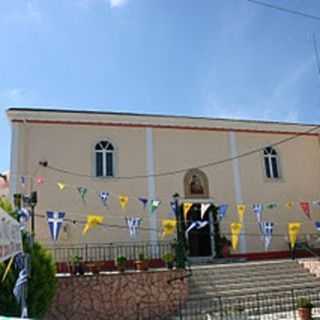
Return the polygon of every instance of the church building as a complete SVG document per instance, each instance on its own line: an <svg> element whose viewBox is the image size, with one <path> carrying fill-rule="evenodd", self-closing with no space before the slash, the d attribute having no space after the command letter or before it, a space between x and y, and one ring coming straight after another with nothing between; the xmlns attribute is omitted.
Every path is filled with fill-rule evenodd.
<svg viewBox="0 0 320 320"><path fill-rule="evenodd" d="M36 238L45 244L108 243L123 242L162 241L162 223L164 219L174 218L172 206L173 195L178 194L180 203L191 203L190 212L186 214L186 228L194 221L209 221L205 227L190 231L189 243L192 256L214 256L214 239L211 214L201 211L201 204L213 204L218 207L224 205L225 210L219 218L220 233L231 239L230 224L241 223L241 231L237 247L231 253L235 255L274 254L288 250L288 223L300 223L299 237L310 241L317 232L316 224L320 219L320 144L318 127L306 124L163 115L26 108L11 108L6 111L12 130L10 181L10 196L16 193L29 194L37 190L38 201L35 210L35 228ZM65 212L65 220L57 240L53 241L48 228L47 212ZM84 234L83 229L88 215L103 216L103 224L94 226ZM266 248L261 227L263 222L270 222L272 226L272 240ZM140 218L138 231L133 237L128 228L128 218Z"/></svg>

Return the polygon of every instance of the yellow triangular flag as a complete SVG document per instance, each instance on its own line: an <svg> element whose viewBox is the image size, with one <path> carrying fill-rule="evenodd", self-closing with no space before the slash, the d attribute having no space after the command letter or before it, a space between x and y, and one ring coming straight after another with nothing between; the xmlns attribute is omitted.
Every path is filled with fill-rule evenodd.
<svg viewBox="0 0 320 320"><path fill-rule="evenodd" d="M288 209L292 209L294 205L294 202L290 201L289 200L286 204L286 206Z"/></svg>
<svg viewBox="0 0 320 320"><path fill-rule="evenodd" d="M88 215L87 217L87 221L82 232L84 236L89 230L90 229L103 222L104 218L103 216L93 215Z"/></svg>
<svg viewBox="0 0 320 320"><path fill-rule="evenodd" d="M177 221L174 219L165 219L163 220L162 221L162 228L163 230L162 237L170 236L171 235L175 232L176 228Z"/></svg>
<svg viewBox="0 0 320 320"><path fill-rule="evenodd" d="M1 282L4 282L11 268L12 264L14 260L14 256L13 255L10 259L8 264L3 275Z"/></svg>
<svg viewBox="0 0 320 320"><path fill-rule="evenodd" d="M237 211L239 216L239 220L242 225L243 221L243 220L246 209L246 205L244 204L237 204Z"/></svg>
<svg viewBox="0 0 320 320"><path fill-rule="evenodd" d="M58 182L57 184L60 190L63 191L64 187L65 189L65 184L61 182Z"/></svg>
<svg viewBox="0 0 320 320"><path fill-rule="evenodd" d="M292 249L295 247L296 242L298 233L299 233L301 227L301 223L289 223L288 226L288 231L289 235L290 245Z"/></svg>
<svg viewBox="0 0 320 320"><path fill-rule="evenodd" d="M124 209L127 207L128 201L129 200L128 196L122 195L120 195L119 198L119 203L121 208Z"/></svg>
<svg viewBox="0 0 320 320"><path fill-rule="evenodd" d="M184 204L183 202L183 212L185 221L187 221L188 213L191 208L193 204L194 203L189 202L185 202Z"/></svg>
<svg viewBox="0 0 320 320"><path fill-rule="evenodd" d="M241 230L242 224L238 223L232 223L230 224L231 236L232 247L235 251L236 250L238 245L239 235Z"/></svg>

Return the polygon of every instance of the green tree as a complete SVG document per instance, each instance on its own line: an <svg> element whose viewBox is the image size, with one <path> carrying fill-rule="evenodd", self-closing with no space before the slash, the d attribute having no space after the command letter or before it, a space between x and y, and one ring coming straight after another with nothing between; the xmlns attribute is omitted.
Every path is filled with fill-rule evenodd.
<svg viewBox="0 0 320 320"><path fill-rule="evenodd" d="M30 318L42 318L46 312L55 294L57 283L55 275L56 271L54 262L51 256L39 243L35 242L32 248L28 243L26 235L23 235L23 240L24 252L29 253L31 258L31 276L28 282L28 292L27 303ZM0 314L7 316L20 316L20 308L17 304L13 292L14 285L18 275L17 271L12 267L5 281L1 283L2 276L5 269L5 262L0 265ZM0 198L0 207L14 217L17 217L12 206L8 200L4 198Z"/></svg>

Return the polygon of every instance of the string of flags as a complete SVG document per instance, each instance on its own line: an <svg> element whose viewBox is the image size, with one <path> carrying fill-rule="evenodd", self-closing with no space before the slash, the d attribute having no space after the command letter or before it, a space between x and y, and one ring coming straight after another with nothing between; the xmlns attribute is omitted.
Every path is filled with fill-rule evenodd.
<svg viewBox="0 0 320 320"><path fill-rule="evenodd" d="M239 237L244 224L244 218L247 212L251 211L255 214L257 223L265 249L266 250L270 249L275 224L271 221L263 221L263 213L267 210L274 210L283 205L276 202L271 202L267 203L257 203L251 204L239 203L234 206L238 215L238 222L230 223L231 239L232 246L235 251L238 245ZM208 221L204 219L206 213L211 206L211 203L200 203L200 220L195 221L188 218L194 203L186 201L182 205L183 216L187 222L186 237L188 237L191 231L201 229L208 225ZM61 227L64 221L65 213L61 212L48 211L47 216L48 224L51 236L54 241L58 240ZM292 210L296 205L304 215L310 220L312 220L311 212L313 208L320 209L320 200L302 201L297 202L291 201L287 201L284 205L286 208ZM125 194L115 195L106 191L99 191L98 196L103 206L107 208L111 195L117 198L121 209L124 210L128 207L129 201L129 197ZM125 219L131 239L137 237L140 228L143 222L142 217L126 217ZM137 197L136 200L141 203L143 209L148 209L150 214L155 214L162 202L157 199L149 199L146 197ZM103 223L104 217L91 214L86 217L87 219L82 232L84 236L92 229ZM161 220L162 228L162 237L172 236L176 230L176 220L171 218ZM302 223L288 223L288 232L291 246L294 247ZM225 218L230 207L228 204L224 203L217 207L218 220L221 221ZM19 212L18 218L22 229L24 228L30 216L28 212L22 208ZM83 186L76 186L78 192L81 200L85 202L89 189ZM56 183L58 189L62 192L68 187L75 187L65 184L62 180ZM170 206L172 211L169 214L174 217L176 210L176 202L171 201ZM38 176L34 179L38 185L44 184L45 180L43 176ZM320 231L320 221L315 221L314 224L317 231ZM21 184L25 187L26 179L23 175L20 180Z"/></svg>
<svg viewBox="0 0 320 320"><path fill-rule="evenodd" d="M268 203L260 203L248 204L240 203L236 204L236 210L239 216L240 223L243 222L245 214L250 206L257 217L257 222L261 222L261 215L264 210L273 210L279 208L282 204L275 202L270 202ZM304 201L305 200L297 202L291 201L284 202L284 207L290 210L297 206L308 219L311 219L311 214L312 208L320 209L320 200ZM127 208L129 201L129 196L125 194L117 195L113 195L112 193L105 191L98 191L98 196L103 206L106 207L111 196L118 198L120 208L124 210ZM144 209L148 208L152 214L159 208L161 201L157 199L149 199L145 197L131 197L133 198L141 203ZM62 181L59 181L55 183L61 192L69 188L76 188L81 199L85 202L89 189L84 186L76 186L67 184ZM227 204L221 204L218 209L219 219L222 220L227 212L228 206ZM186 217L193 204L190 202L185 202L183 205L183 212ZM45 182L45 176L37 176L33 178L37 185L43 185ZM205 213L210 204L204 203L201 207L201 219L203 219ZM30 176L20 176L20 181L22 186L25 187L26 183L26 178ZM175 211L175 202L169 202L174 213Z"/></svg>

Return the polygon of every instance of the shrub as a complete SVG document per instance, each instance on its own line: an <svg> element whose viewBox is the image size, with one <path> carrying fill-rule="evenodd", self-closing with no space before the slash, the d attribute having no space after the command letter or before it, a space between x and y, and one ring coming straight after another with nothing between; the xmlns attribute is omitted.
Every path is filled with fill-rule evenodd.
<svg viewBox="0 0 320 320"><path fill-rule="evenodd" d="M310 299L302 297L297 300L297 308L306 308L311 309L315 306L311 303Z"/></svg>
<svg viewBox="0 0 320 320"><path fill-rule="evenodd" d="M126 257L122 256L118 256L120 257L117 257L117 265L120 266L125 266L127 261Z"/></svg>
<svg viewBox="0 0 320 320"><path fill-rule="evenodd" d="M30 254L31 258L31 276L28 282L28 293L27 302L29 317L34 318L41 318L47 310L54 296L56 288L55 266L52 258L40 244L36 242L32 248L24 243L24 251ZM1 289L0 302L0 314L7 316L20 316L20 308L16 302L13 292L15 282L18 276L18 271L13 270L13 266L4 282L0 284ZM6 266L3 263L0 267L0 277L2 277Z"/></svg>
<svg viewBox="0 0 320 320"><path fill-rule="evenodd" d="M39 318L41 319L47 310L54 296L57 284L55 275L56 271L54 262L51 256L39 243L35 242L32 248L29 244L27 238L24 234L23 239L24 252L30 254L31 262L31 275L29 280L28 278L28 287L27 302L29 317L32 318ZM13 293L13 289L19 273L12 266L5 281L1 282L2 277L6 266L3 262L0 266L0 314L6 316L20 316L21 307L17 303ZM3 207L3 203L1 200L0 207L5 210L9 208L6 202L6 208ZM14 214L8 210L10 215L14 216Z"/></svg>

